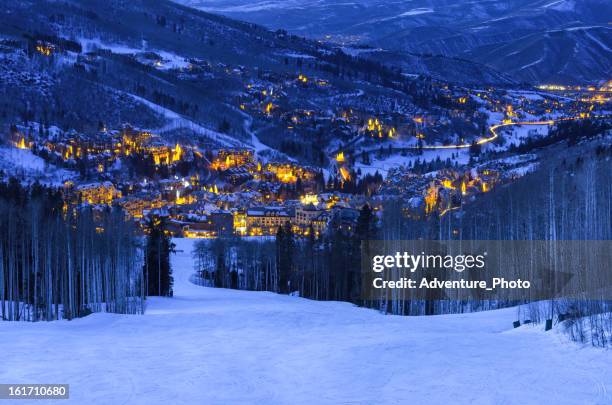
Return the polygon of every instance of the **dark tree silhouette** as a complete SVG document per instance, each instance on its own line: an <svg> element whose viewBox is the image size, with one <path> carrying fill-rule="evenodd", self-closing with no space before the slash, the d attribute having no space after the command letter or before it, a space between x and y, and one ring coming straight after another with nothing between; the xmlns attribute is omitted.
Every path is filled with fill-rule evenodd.
<svg viewBox="0 0 612 405"><path fill-rule="evenodd" d="M151 216L148 221L147 228L148 232L145 251L145 262L143 268L147 288L146 295L153 296L173 296L173 280L170 260L170 254L174 252L175 245L171 242L171 238L165 233L166 223L164 218Z"/></svg>

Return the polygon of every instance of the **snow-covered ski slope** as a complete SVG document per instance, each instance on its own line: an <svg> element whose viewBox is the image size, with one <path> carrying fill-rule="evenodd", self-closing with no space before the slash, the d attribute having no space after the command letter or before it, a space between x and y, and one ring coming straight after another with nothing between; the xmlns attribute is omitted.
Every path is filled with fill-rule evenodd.
<svg viewBox="0 0 612 405"><path fill-rule="evenodd" d="M95 314L79 320L32 324L0 322L0 383L69 383L71 400L57 402L61 404L338 404L612 404L612 351L579 347L557 333L544 333L540 327L512 329L515 309L460 315L425 317L395 317L337 302L319 302L268 293L233 291L198 287L189 282L192 267L190 255L191 240L179 240L177 249L182 250L173 259L175 274L175 297L171 299L149 299L146 316Z"/></svg>

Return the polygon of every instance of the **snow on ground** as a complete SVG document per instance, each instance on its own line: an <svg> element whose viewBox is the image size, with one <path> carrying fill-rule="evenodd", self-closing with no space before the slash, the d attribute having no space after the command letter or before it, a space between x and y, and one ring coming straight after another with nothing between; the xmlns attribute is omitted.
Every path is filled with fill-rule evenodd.
<svg viewBox="0 0 612 405"><path fill-rule="evenodd" d="M531 162L537 159L537 154L522 154L520 155L515 155L504 158L494 160L486 163L506 164L511 165L519 165L525 163Z"/></svg>
<svg viewBox="0 0 612 405"><path fill-rule="evenodd" d="M539 101L544 99L544 98L540 93L533 91L528 91L510 90L512 91L507 91L508 94L514 97L523 97L529 100L534 101Z"/></svg>
<svg viewBox="0 0 612 405"><path fill-rule="evenodd" d="M400 14L398 17L402 17L419 15L423 14L432 13L435 11L431 8L417 8L410 10Z"/></svg>
<svg viewBox="0 0 612 405"><path fill-rule="evenodd" d="M160 56L163 60L159 61L161 63L153 65L160 70L175 69L184 69L189 66L189 62L183 57L167 51L156 49L147 49L146 47L138 48L133 47L124 44L105 42L98 38L81 38L78 40L86 52L92 51L98 49L107 49L116 54L137 54L145 52L153 52Z"/></svg>
<svg viewBox="0 0 612 405"><path fill-rule="evenodd" d="M545 57L543 56L532 62L522 66L517 70L522 70L526 69L535 65L537 65L544 61Z"/></svg>
<svg viewBox="0 0 612 405"><path fill-rule="evenodd" d="M513 145L517 146L526 142L530 138L539 138L548 136L550 128L550 126L546 124L537 125L535 124L531 124L527 125L513 125L502 129L503 144L498 144L490 145L491 148L497 151L505 151Z"/></svg>
<svg viewBox="0 0 612 405"><path fill-rule="evenodd" d="M279 55L293 58L306 59L316 59L314 56L306 54L294 52L284 52L286 53L282 53Z"/></svg>
<svg viewBox="0 0 612 405"><path fill-rule="evenodd" d="M301 0L284 0L280 1L276 0L251 1L244 4L240 2L233 2L230 4L225 0L220 1L216 0L183 0L178 2L204 11L220 13L247 13L271 10L279 9L282 10L301 10L306 8L308 6Z"/></svg>
<svg viewBox="0 0 612 405"><path fill-rule="evenodd" d="M579 347L558 334L543 332L541 326L512 329L516 309L467 314L429 317L396 317L338 302L320 302L269 293L236 291L198 287L189 282L192 267L190 253L192 240L177 240L179 251L173 259L175 270L175 298L150 298L146 315L95 314L79 320L47 323L0 323L0 346L2 350L0 381L4 383L69 383L71 400L59 404L239 404L250 403L275 404L395 403L436 404L610 404L612 400L612 351Z"/></svg>
<svg viewBox="0 0 612 405"><path fill-rule="evenodd" d="M544 8L550 8L559 11L573 11L575 7L575 2L572 0L559 0L547 4L541 7Z"/></svg>
<svg viewBox="0 0 612 405"><path fill-rule="evenodd" d="M30 151L26 149L20 149L9 147L5 148L0 148L0 161L16 169L19 168L28 171L32 171L39 172L45 170L45 161L41 158L35 155Z"/></svg>
<svg viewBox="0 0 612 405"><path fill-rule="evenodd" d="M514 168L507 171L506 174L511 177L521 177L536 170L538 166L538 163L529 163L523 166Z"/></svg>
<svg viewBox="0 0 612 405"><path fill-rule="evenodd" d="M382 159L378 159L375 152L370 153L371 164L363 164L358 157L355 169L360 169L363 175L369 174L373 174L377 171L385 177L390 169L410 164L413 165L418 159L422 162L433 162L440 158L443 162L450 158L452 162L460 165L469 163L469 150L465 148L462 149L445 149L423 150L421 154L408 154L402 157L401 153L396 153Z"/></svg>
<svg viewBox="0 0 612 405"><path fill-rule="evenodd" d="M409 10L393 16L381 18L374 19L369 21L370 23L381 22L385 22L406 17L419 16L419 15L433 13L435 9L423 7L421 8L417 8Z"/></svg>
<svg viewBox="0 0 612 405"><path fill-rule="evenodd" d="M245 132L251 136L251 144L255 151L258 155L264 152L268 151L272 151L272 149L260 141L256 134L252 129L253 120L252 116L237 108L232 109L244 117L243 128ZM279 153L278 151L274 150Z"/></svg>
<svg viewBox="0 0 612 405"><path fill-rule="evenodd" d="M105 42L98 38L80 38L77 40L81 45L85 52L90 52L99 49L107 49L114 53L119 54L133 54L143 52L143 50L128 45L116 43Z"/></svg>
<svg viewBox="0 0 612 405"><path fill-rule="evenodd" d="M504 118L504 114L502 112L498 112L490 111L486 109L481 107L479 111L488 114L487 125L492 126L498 124L502 122Z"/></svg>
<svg viewBox="0 0 612 405"><path fill-rule="evenodd" d="M604 50L608 52L612 52L612 49L611 49L605 44L600 40L595 37L590 33L588 29L585 29L584 32L591 40L597 44Z"/></svg>
<svg viewBox="0 0 612 405"><path fill-rule="evenodd" d="M186 128L203 137L227 147L232 147L243 146L241 142L234 138L216 131L214 131L186 118L175 112L160 105L154 103L148 100L130 93L124 93L141 103L170 121L166 126L157 131L161 133L166 131L170 131L182 128Z"/></svg>
<svg viewBox="0 0 612 405"><path fill-rule="evenodd" d="M20 149L12 147L0 147L0 170L4 171L8 176L13 176L30 181L38 181L45 184L52 185L60 185L66 180L72 179L75 175L75 173L67 170L58 168L54 165L46 164L44 160L27 149Z"/></svg>
<svg viewBox="0 0 612 405"><path fill-rule="evenodd" d="M381 48L366 48L352 47L348 46L346 47L342 47L340 48L345 54L356 57L364 53L380 52L384 50Z"/></svg>

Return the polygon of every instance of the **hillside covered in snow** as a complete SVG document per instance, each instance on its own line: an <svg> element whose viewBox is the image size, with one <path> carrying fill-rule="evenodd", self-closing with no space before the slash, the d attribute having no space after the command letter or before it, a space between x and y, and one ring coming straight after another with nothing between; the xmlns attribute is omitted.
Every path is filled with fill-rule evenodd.
<svg viewBox="0 0 612 405"><path fill-rule="evenodd" d="M281 28L300 35L334 40L341 44L367 44L393 52L391 57L385 52L369 53L375 59L393 59L405 69L426 68L432 72L441 72L447 63L453 66L446 75L457 75L456 70L471 69L492 74L497 70L521 82L569 82L605 79L609 76L612 62L611 57L612 37L609 25L610 2L603 0L526 0L496 1L416 0L407 2L380 0L360 0L348 2L326 1L174 0L179 3L263 25L274 29Z"/></svg>
<svg viewBox="0 0 612 405"><path fill-rule="evenodd" d="M313 301L269 293L237 291L199 287L189 282L192 274L191 240L177 240L177 254L173 256L175 298L150 298L145 316L104 314L98 313L78 320L46 323L0 323L0 343L3 353L0 381L14 383L49 382L70 384L70 400L61 403L89 404L270 403L286 404L379 403L530 404L609 404L612 400L612 352L582 347L568 341L564 335L543 331L542 326L511 328L518 312L516 308L461 315L418 317L387 316L346 303Z"/></svg>

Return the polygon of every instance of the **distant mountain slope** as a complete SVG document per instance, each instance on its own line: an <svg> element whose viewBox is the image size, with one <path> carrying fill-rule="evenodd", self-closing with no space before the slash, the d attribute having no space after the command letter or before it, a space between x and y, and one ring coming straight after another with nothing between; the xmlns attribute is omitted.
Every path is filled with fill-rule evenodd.
<svg viewBox="0 0 612 405"><path fill-rule="evenodd" d="M441 55L466 58L475 62L485 63L521 81L537 82L558 80L573 81L608 79L612 70L611 33L609 24L612 14L612 3L605 0L475 0L418 0L412 1L358 0L350 2L337 2L329 0L292 1L202 0L174 0L187 5L262 24L272 28L284 28L301 35L329 38L344 43L368 43L388 50Z"/></svg>
<svg viewBox="0 0 612 405"><path fill-rule="evenodd" d="M588 81L597 78L604 78L612 76L612 29L605 27L574 27L564 29L552 30L542 34L538 33L525 36L512 41L486 45L472 49L464 54L466 58L488 64L495 68L502 70L515 77L519 77L526 81L571 82L579 80Z"/></svg>
<svg viewBox="0 0 612 405"><path fill-rule="evenodd" d="M287 52L297 55L308 55L319 51L321 45L313 41L295 40L288 36L280 36L262 27L206 13L163 0L69 0L65 1L37 0L11 1L0 9L0 91L6 98L15 97L23 103L6 104L0 123L10 123L13 116L48 122L86 132L96 132L102 125L114 128L126 123L150 129L157 129L175 133L184 130L204 141L227 146L237 145L250 140L250 135L243 128L244 116L233 106L236 95L244 89L248 79L231 70L243 66L279 72L286 68L283 61ZM201 71L195 80L187 77L192 62L199 65ZM227 135L216 131L223 121L229 121L232 129ZM49 45L50 51L46 56L36 50L37 44ZM185 74L170 70L181 67Z"/></svg>
<svg viewBox="0 0 612 405"><path fill-rule="evenodd" d="M472 86L477 86L487 84L502 85L500 86L515 84L517 82L509 75L505 74L498 70L485 64L471 61L466 58L461 58L439 55L435 55L415 54L410 52L373 50L373 51L360 53L360 56L386 64L399 66L407 75L425 75L430 76L438 80Z"/></svg>
<svg viewBox="0 0 612 405"><path fill-rule="evenodd" d="M334 91L360 94L369 86L378 93L384 93L388 84L405 89L413 74L430 75L443 81L496 84L510 84L510 79L481 64L452 58L401 53L345 51L361 60L339 52L339 46L295 36L282 31L273 32L259 25L208 13L165 0L9 0L0 11L0 92L6 100L19 99L22 103L0 103L0 126L23 120L53 124L63 129L95 134L102 128L119 128L125 123L172 137L196 137L200 142L228 146L249 144L254 141L249 118L238 106L250 83L270 77L277 82L301 73L314 75L332 84ZM333 97L327 97L325 106L319 103L318 108L336 108ZM372 61L401 66L401 70L388 68ZM355 90L355 77L360 79L360 90ZM304 106L312 101L305 91Z"/></svg>

